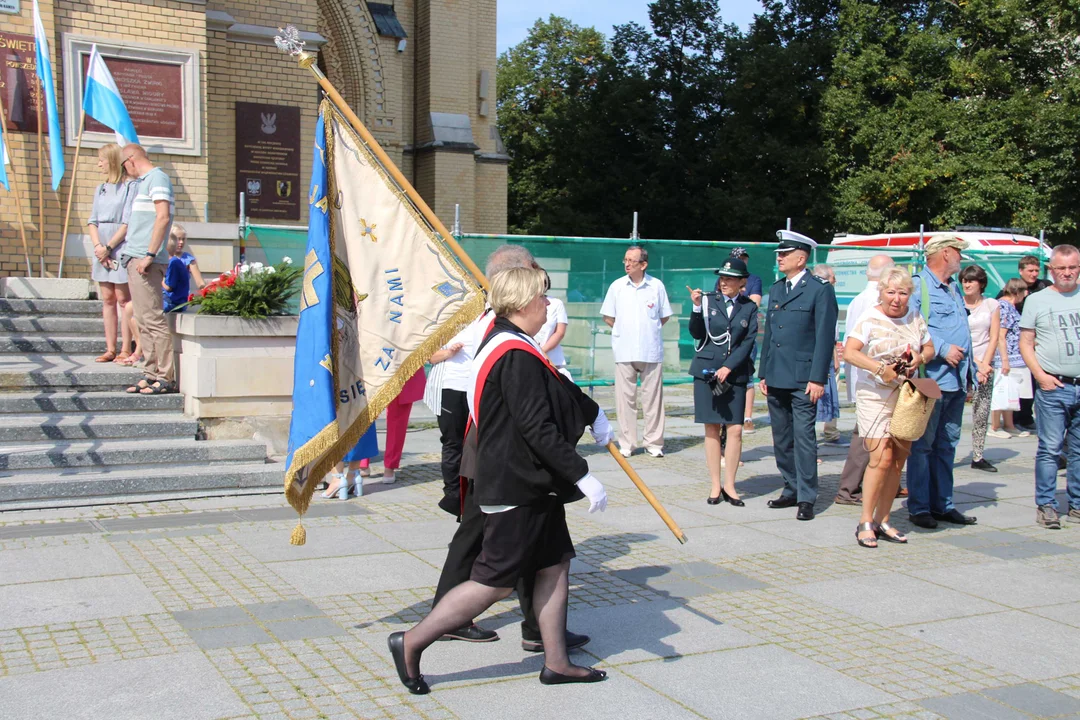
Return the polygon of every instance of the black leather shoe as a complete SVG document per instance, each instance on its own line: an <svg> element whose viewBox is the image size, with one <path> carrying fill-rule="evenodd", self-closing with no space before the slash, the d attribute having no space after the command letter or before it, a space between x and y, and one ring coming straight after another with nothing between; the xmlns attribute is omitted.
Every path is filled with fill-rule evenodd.
<svg viewBox="0 0 1080 720"><path fill-rule="evenodd" d="M786 496L782 495L779 497L768 501L766 505L770 508L777 509L792 507L798 504L796 497L792 496Z"/></svg>
<svg viewBox="0 0 1080 720"><path fill-rule="evenodd" d="M920 514L909 515L909 519L912 524L927 529L934 529L938 527L938 523L930 513L918 513Z"/></svg>
<svg viewBox="0 0 1080 720"><path fill-rule="evenodd" d="M973 461L970 468L989 472L995 473L999 470L992 464L984 458L977 461Z"/></svg>
<svg viewBox="0 0 1080 720"><path fill-rule="evenodd" d="M441 636L440 640L456 640L481 643L486 642L491 642L499 640L499 635L494 631L483 629L474 623L445 634Z"/></svg>
<svg viewBox="0 0 1080 720"><path fill-rule="evenodd" d="M722 490L721 495L723 499L728 503L736 507L744 507L746 503L739 498L733 497L727 494L726 491Z"/></svg>
<svg viewBox="0 0 1080 720"><path fill-rule="evenodd" d="M815 515L813 503L806 502L799 502L798 505L797 520L804 521L814 520Z"/></svg>
<svg viewBox="0 0 1080 720"><path fill-rule="evenodd" d="M430 690L422 674L414 678L408 676L404 653L404 632L399 631L391 634L388 638L388 646L394 661L395 666L401 682L412 694L419 695L429 694Z"/></svg>
<svg viewBox="0 0 1080 720"><path fill-rule="evenodd" d="M522 649L526 651L539 653L544 651L542 639L538 636L527 630L523 626L522 633ZM568 651L582 647L590 642L591 638L587 635L574 633L568 630L566 632L566 646Z"/></svg>
<svg viewBox="0 0 1080 720"><path fill-rule="evenodd" d="M540 673L539 678L541 684L548 685L575 683L593 683L602 681L607 678L607 672L593 668L588 668L590 674L580 677L563 675L550 670L545 666Z"/></svg>
<svg viewBox="0 0 1080 720"><path fill-rule="evenodd" d="M706 502L710 505L718 505L721 501L721 495L716 497L708 497Z"/></svg>
<svg viewBox="0 0 1080 720"><path fill-rule="evenodd" d="M932 517L936 520L950 523L958 525L973 525L977 523L977 518L974 516L965 516L958 510L954 508L946 513L931 513Z"/></svg>

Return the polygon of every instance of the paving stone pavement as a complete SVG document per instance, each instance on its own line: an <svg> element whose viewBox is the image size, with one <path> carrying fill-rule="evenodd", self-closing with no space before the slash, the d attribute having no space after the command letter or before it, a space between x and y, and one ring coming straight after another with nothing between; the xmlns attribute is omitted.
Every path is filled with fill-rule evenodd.
<svg viewBox="0 0 1080 720"><path fill-rule="evenodd" d="M607 452L585 444L580 448L610 492L608 512L589 516L582 503L569 507L568 520L577 550L571 576L570 627L594 637L574 658L607 669L610 681L596 686L543 687L535 680L544 659L520 650L520 612L513 598L498 604L479 621L503 637L492 644L437 643L423 657L432 695L413 697L400 686L385 646L385 634L416 622L426 613L455 522L434 505L441 492L437 430L423 426L409 432L404 465L393 485L370 480L363 499L316 501L306 520L308 545L287 545L296 516L277 494L0 513L0 716L36 718L167 718L239 720L253 718L650 718L979 718L1003 720L1040 717L1080 719L1080 525L1066 523L1055 533L1033 525L1033 439L989 440L986 456L1002 470L992 475L969 469L969 437L962 442L956 472L956 503L979 518L977 526L914 531L899 500L894 524L911 535L909 545L862 549L853 542L859 508L832 504L846 449L823 446L817 520L799 524L792 510L773 511L764 503L780 489L766 426L747 436L739 486L747 507L710 506L700 428L682 411L669 414L664 459L635 454L631 462L687 533L690 543L680 546ZM840 428L850 430L854 417L845 409Z"/></svg>

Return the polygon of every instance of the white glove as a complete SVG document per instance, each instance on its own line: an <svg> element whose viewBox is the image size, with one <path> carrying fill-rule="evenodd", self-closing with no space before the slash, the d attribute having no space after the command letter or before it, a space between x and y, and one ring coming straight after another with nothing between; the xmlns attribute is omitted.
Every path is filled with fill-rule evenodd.
<svg viewBox="0 0 1080 720"><path fill-rule="evenodd" d="M576 483L577 486L590 501L589 513L593 513L598 511L602 512L606 510L607 502L607 497L606 492L601 482L590 473Z"/></svg>
<svg viewBox="0 0 1080 720"><path fill-rule="evenodd" d="M591 427L591 433L596 443L604 447L614 440L614 434L609 421L604 411L600 409L598 414Z"/></svg>

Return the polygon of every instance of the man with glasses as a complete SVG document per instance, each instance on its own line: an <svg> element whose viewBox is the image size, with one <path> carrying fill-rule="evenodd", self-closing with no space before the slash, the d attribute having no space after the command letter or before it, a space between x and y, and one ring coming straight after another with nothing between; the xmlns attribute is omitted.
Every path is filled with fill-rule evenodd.
<svg viewBox="0 0 1080 720"><path fill-rule="evenodd" d="M612 348L616 365L615 380L616 402L619 424L619 446L623 457L629 457L637 442L637 381L641 378L645 425L643 442L647 452L654 457L663 457L664 413L662 375L663 349L662 328L672 314L666 290L662 282L646 273L648 254L644 247L632 246L626 250L623 262L627 275L613 282L607 292L601 311L604 321L612 330Z"/></svg>
<svg viewBox="0 0 1080 720"><path fill-rule="evenodd" d="M175 204L171 181L165 172L151 163L142 147L136 144L128 144L122 150L125 169L129 175L136 178L136 189L128 224L127 241L121 260L128 273L131 298L145 359L145 379L127 389L128 393L152 394L173 393L178 391L173 360L173 341L170 327L163 310L162 284L169 259L166 245L175 212Z"/></svg>
<svg viewBox="0 0 1080 720"><path fill-rule="evenodd" d="M942 398L936 403L923 437L913 443L907 466L908 506L911 523L922 528L936 528L939 521L962 525L976 524L976 517L963 515L953 504L953 468L957 445L961 437L963 414L968 390L974 381L976 366L971 362L972 342L962 290L958 289L954 276L960 271L962 251L967 243L953 235L937 235L925 245L925 268L913 278L914 286L909 306L926 319L936 355L926 366L927 377L936 381L942 392Z"/></svg>
<svg viewBox="0 0 1080 720"><path fill-rule="evenodd" d="M1036 524L1049 529L1061 529L1056 496L1058 464L1066 437L1068 441L1067 477L1066 484L1069 509L1066 519L1080 524L1080 293L1076 292L1080 270L1080 251L1072 245L1061 245L1053 249L1049 267L1053 285L1027 297L1020 323L1019 349L1035 381L1036 422L1038 441L1035 469Z"/></svg>

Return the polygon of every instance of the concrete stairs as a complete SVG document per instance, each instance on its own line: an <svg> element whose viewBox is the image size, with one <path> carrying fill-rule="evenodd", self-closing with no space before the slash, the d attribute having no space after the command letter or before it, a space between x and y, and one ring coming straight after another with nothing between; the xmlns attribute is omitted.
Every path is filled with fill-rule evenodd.
<svg viewBox="0 0 1080 720"><path fill-rule="evenodd" d="M105 346L99 302L91 301L23 300L0 299L0 510L72 506L124 501L141 501L279 490L283 483L283 466L268 462L264 443L251 440L201 441L197 420L184 416L181 395L147 396L123 392L142 377L142 370L93 361Z"/></svg>

